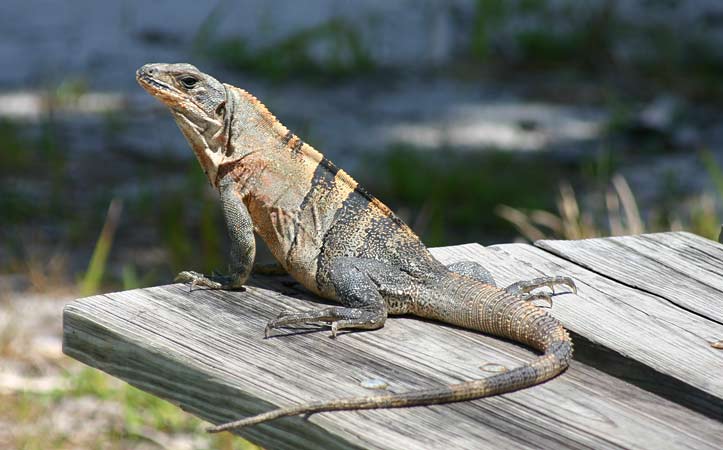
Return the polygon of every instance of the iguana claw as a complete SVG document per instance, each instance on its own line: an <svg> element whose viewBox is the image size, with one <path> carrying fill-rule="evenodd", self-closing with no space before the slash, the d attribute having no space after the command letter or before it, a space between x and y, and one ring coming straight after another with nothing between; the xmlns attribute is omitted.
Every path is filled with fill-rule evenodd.
<svg viewBox="0 0 723 450"><path fill-rule="evenodd" d="M542 277L530 280L521 281L508 286L505 290L511 294L520 296L525 301L544 300L548 303L550 308L553 306L552 296L556 294L555 289L555 285L563 285L569 287L572 293L577 293L577 288L573 280L568 277L554 276L556 277ZM546 292L534 293L530 292L541 287L548 287L552 292L552 294Z"/></svg>
<svg viewBox="0 0 723 450"><path fill-rule="evenodd" d="M523 300L529 302L537 300L543 300L547 302L548 306L546 307L552 308L553 304L552 296L550 294L546 293L542 292L544 293L527 294L527 295L523 297Z"/></svg>
<svg viewBox="0 0 723 450"><path fill-rule="evenodd" d="M182 271L175 277L174 281L182 283L190 283L190 292L197 286L206 287L212 289L223 289L244 290L243 286L238 283L236 277L225 275L213 275L209 277L194 271Z"/></svg>

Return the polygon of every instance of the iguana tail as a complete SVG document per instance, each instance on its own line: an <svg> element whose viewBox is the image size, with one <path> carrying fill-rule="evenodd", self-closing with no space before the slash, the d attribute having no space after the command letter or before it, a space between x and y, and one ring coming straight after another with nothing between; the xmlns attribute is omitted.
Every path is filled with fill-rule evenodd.
<svg viewBox="0 0 723 450"><path fill-rule="evenodd" d="M481 379L450 385L401 393L312 402L278 409L240 420L209 428L208 432L217 432L249 426L287 416L330 411L406 407L465 401L510 392L535 385L555 377L567 368L572 356L572 343L567 332L557 320L535 305L503 290L466 277L450 273L433 290L440 298L425 305L438 305L431 309L420 308L415 314L506 338L523 343L543 353L531 363Z"/></svg>

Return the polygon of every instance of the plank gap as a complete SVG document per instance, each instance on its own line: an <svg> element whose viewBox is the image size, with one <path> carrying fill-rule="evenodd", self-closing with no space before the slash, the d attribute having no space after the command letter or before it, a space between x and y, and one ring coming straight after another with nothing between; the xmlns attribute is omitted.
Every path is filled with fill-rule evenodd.
<svg viewBox="0 0 723 450"><path fill-rule="evenodd" d="M577 261L562 252L557 252L553 249L549 248L543 244L544 240L539 240L532 243L535 247L551 255L556 256L572 264L577 265L601 277L629 288L637 290L644 293L661 299L675 307L703 319L708 320L719 325L723 325L723 321L702 314L692 309L670 299L662 295L640 286L635 285L613 277L592 267L592 266L580 261ZM623 244L610 240L611 243L626 248ZM676 270L669 267L667 267L672 270Z"/></svg>

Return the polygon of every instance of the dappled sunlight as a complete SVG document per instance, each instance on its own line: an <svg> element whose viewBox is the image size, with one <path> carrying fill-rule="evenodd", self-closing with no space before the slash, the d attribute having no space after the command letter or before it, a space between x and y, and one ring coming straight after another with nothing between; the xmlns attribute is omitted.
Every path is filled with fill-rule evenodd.
<svg viewBox="0 0 723 450"><path fill-rule="evenodd" d="M410 122L386 126L385 133L389 140L426 149L441 148L459 148L465 150L478 150L486 148L502 149L513 151L537 151L563 144L573 145L581 141L588 142L594 139L598 139L606 121L606 116L602 111L550 104L535 103L519 100L505 102L493 101L474 104L452 104L434 111L440 115L415 123Z"/></svg>
<svg viewBox="0 0 723 450"><path fill-rule="evenodd" d="M15 119L37 120L46 116L51 112L81 115L96 114L105 114L119 111L126 108L127 104L123 94L115 92L90 92L73 95L60 95L53 91L13 91L0 93L0 119Z"/></svg>

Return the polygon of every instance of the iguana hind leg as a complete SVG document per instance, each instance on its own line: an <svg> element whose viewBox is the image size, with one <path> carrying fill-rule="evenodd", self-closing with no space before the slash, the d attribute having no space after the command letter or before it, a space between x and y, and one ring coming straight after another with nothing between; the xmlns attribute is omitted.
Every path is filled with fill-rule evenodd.
<svg viewBox="0 0 723 450"><path fill-rule="evenodd" d="M577 290L573 280L569 277L551 276L547 276L528 280L520 281L512 284L505 289L508 293L521 297L524 301L545 300L552 306L552 299L550 294L545 292L535 293L530 293L535 289L548 286L554 295L554 285L563 285L568 286L575 294ZM497 286L490 272L479 263L472 261L460 261L447 266L448 270L467 277L473 278L484 283Z"/></svg>
<svg viewBox="0 0 723 450"><path fill-rule="evenodd" d="M377 329L383 326L387 316L387 305L379 291L378 277L388 277L392 269L385 264L370 260L350 257L339 257L331 261L330 279L337 293L337 299L344 306L337 306L304 312L283 312L275 319L269 322L266 327L266 336L273 329L284 326L310 323L315 322L327 322L331 324L332 336L336 335L337 331L343 329Z"/></svg>
<svg viewBox="0 0 723 450"><path fill-rule="evenodd" d="M253 224L249 213L235 187L235 182L223 180L219 183L219 190L223 212L229 234L231 246L230 253L231 260L230 273L225 275L215 274L208 276L192 271L183 271L178 274L175 281L191 283L191 289L195 286L202 286L217 289L241 289L251 273L255 256L255 239L253 233Z"/></svg>

